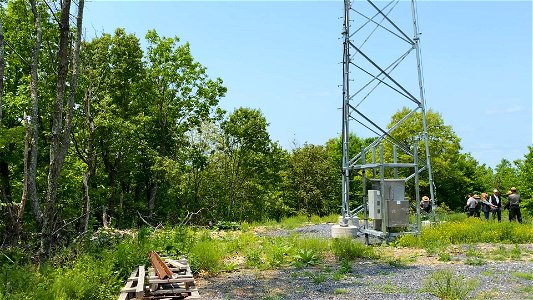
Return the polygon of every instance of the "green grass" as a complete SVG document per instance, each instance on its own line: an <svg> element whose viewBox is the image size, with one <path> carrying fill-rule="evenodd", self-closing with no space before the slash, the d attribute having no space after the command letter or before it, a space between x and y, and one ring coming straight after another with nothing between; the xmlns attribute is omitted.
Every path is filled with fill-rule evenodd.
<svg viewBox="0 0 533 300"><path fill-rule="evenodd" d="M354 240L345 238L337 238L333 240L332 251L338 260L343 261L352 261L359 258L370 259L375 259L379 257L375 252L374 249Z"/></svg>
<svg viewBox="0 0 533 300"><path fill-rule="evenodd" d="M439 261L448 262L452 260L452 257L450 253L446 252L441 252L439 253L438 254L438 259Z"/></svg>
<svg viewBox="0 0 533 300"><path fill-rule="evenodd" d="M339 295L345 294L349 293L349 290L347 289L342 288L338 288L334 290L334 294Z"/></svg>
<svg viewBox="0 0 533 300"><path fill-rule="evenodd" d="M517 272L511 272L511 275L515 277L527 280L532 280L533 282L533 273Z"/></svg>
<svg viewBox="0 0 533 300"><path fill-rule="evenodd" d="M450 300L454 300L465 299L471 291L475 290L479 284L479 280L467 280L463 277L459 276L448 270L440 270L431 274L429 278L424 281L424 289L428 292L441 299Z"/></svg>

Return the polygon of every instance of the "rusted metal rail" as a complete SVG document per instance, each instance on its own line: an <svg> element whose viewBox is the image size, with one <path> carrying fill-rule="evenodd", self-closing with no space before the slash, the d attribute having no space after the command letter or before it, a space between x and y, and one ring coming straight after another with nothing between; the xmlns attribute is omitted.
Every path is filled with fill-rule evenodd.
<svg viewBox="0 0 533 300"><path fill-rule="evenodd" d="M159 279L171 279L173 275L173 273L166 264L162 261L160 257L156 252L152 251L149 254L150 260L155 272Z"/></svg>

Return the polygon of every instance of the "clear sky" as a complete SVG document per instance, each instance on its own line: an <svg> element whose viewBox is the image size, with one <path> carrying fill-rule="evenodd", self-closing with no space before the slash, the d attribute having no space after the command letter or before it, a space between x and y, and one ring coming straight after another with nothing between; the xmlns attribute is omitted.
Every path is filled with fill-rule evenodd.
<svg viewBox="0 0 533 300"><path fill-rule="evenodd" d="M338 0L325 1L92 1L86 3L84 20L87 37L112 32L119 26L143 39L148 29L155 29L161 36L179 36L181 41L190 43L193 56L208 69L209 76L222 78L229 91L220 106L229 111L241 106L260 109L270 123L269 130L272 139L288 150L306 143L321 144L341 134L342 78L342 32L343 2ZM494 168L504 157L509 160L522 159L533 142L532 99L532 1L417 1L427 107L440 113L447 125L451 125L461 140L464 152L470 152L475 159ZM410 26L411 16L406 15L397 22ZM417 81L416 65L408 76ZM397 51L394 47L384 47L383 53ZM412 37L412 27L407 27L406 32ZM387 122L391 115L383 112Z"/></svg>

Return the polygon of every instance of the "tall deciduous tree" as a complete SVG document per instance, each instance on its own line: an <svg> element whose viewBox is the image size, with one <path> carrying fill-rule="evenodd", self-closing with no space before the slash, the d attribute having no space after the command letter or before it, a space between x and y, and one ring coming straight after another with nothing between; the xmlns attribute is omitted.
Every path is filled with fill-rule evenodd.
<svg viewBox="0 0 533 300"><path fill-rule="evenodd" d="M524 156L524 160L516 162L518 166L519 186L518 185L519 191L523 200L523 205L525 212L531 216L533 216L533 146L528 146L528 152Z"/></svg>
<svg viewBox="0 0 533 300"><path fill-rule="evenodd" d="M510 161L506 159L502 159L499 164L495 167L493 180L492 182L494 187L503 192L508 191L512 187L518 185L518 181L519 171Z"/></svg>
<svg viewBox="0 0 533 300"><path fill-rule="evenodd" d="M79 56L81 44L84 0L79 0L78 4L76 30L72 59L69 63L69 52L71 51L70 22L71 0L63 0L61 8L59 34L58 67L56 87L56 95L53 112L50 151L50 157L48 175L48 186L46 203L43 215L43 221L41 233L41 254L49 254L55 226L56 204L59 178L70 143L70 134L72 122L75 97L76 96L79 66ZM68 79L69 67L71 72L71 77L70 82ZM69 82L70 89L67 91L67 82Z"/></svg>
<svg viewBox="0 0 533 300"><path fill-rule="evenodd" d="M27 131L26 139L30 141L30 161L28 165L28 169L24 170L29 174L24 178L28 180L24 185L25 190L24 194L30 198L32 205L34 215L38 225L42 228L43 220L43 216L37 195L36 179L37 173L37 161L39 150L39 110L38 71L42 35L41 20L41 14L37 6L36 0L31 0L31 9L34 17L35 31L35 40L32 52L30 89L30 93L32 102L32 107L31 120L30 122L31 130Z"/></svg>
<svg viewBox="0 0 533 300"><path fill-rule="evenodd" d="M269 191L269 176L275 171L268 165L269 158L272 154L273 146L267 131L268 122L259 110L244 108L238 108L221 125L224 132L224 143L221 148L224 156L222 161L224 181L224 203L227 209L226 218L232 220L260 220L265 216L265 212L260 208L264 207L264 203Z"/></svg>
<svg viewBox="0 0 533 300"><path fill-rule="evenodd" d="M303 147L294 149L291 155L289 172L288 177L293 198L291 202L295 210L305 212L308 216L315 215L323 216L335 212L336 208L340 205L340 172L339 167L329 155L325 146L321 146L306 144Z"/></svg>
<svg viewBox="0 0 533 300"><path fill-rule="evenodd" d="M220 98L224 96L226 90L220 78L213 80L208 77L206 68L193 59L188 42L180 45L178 37L168 38L159 36L155 30L151 30L145 35L148 42L147 51L147 84L150 88L150 116L146 120L146 125L152 129L147 132L147 146L151 149L148 160L148 168L145 173L150 176L146 178L149 214L151 217L154 211L156 198L164 171L164 161L168 159L187 161L188 151L183 151L190 147L186 136L188 132L199 130L202 123L221 118L216 109Z"/></svg>

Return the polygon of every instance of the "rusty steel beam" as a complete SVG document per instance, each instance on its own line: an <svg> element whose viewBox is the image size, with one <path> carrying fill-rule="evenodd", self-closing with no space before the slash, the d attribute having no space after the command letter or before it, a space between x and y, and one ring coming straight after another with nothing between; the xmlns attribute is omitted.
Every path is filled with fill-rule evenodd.
<svg viewBox="0 0 533 300"><path fill-rule="evenodd" d="M159 279L167 279L165 278L171 279L173 275L173 273L166 264L162 261L160 257L156 252L152 251L149 253L149 257L152 265L155 271L155 272Z"/></svg>

